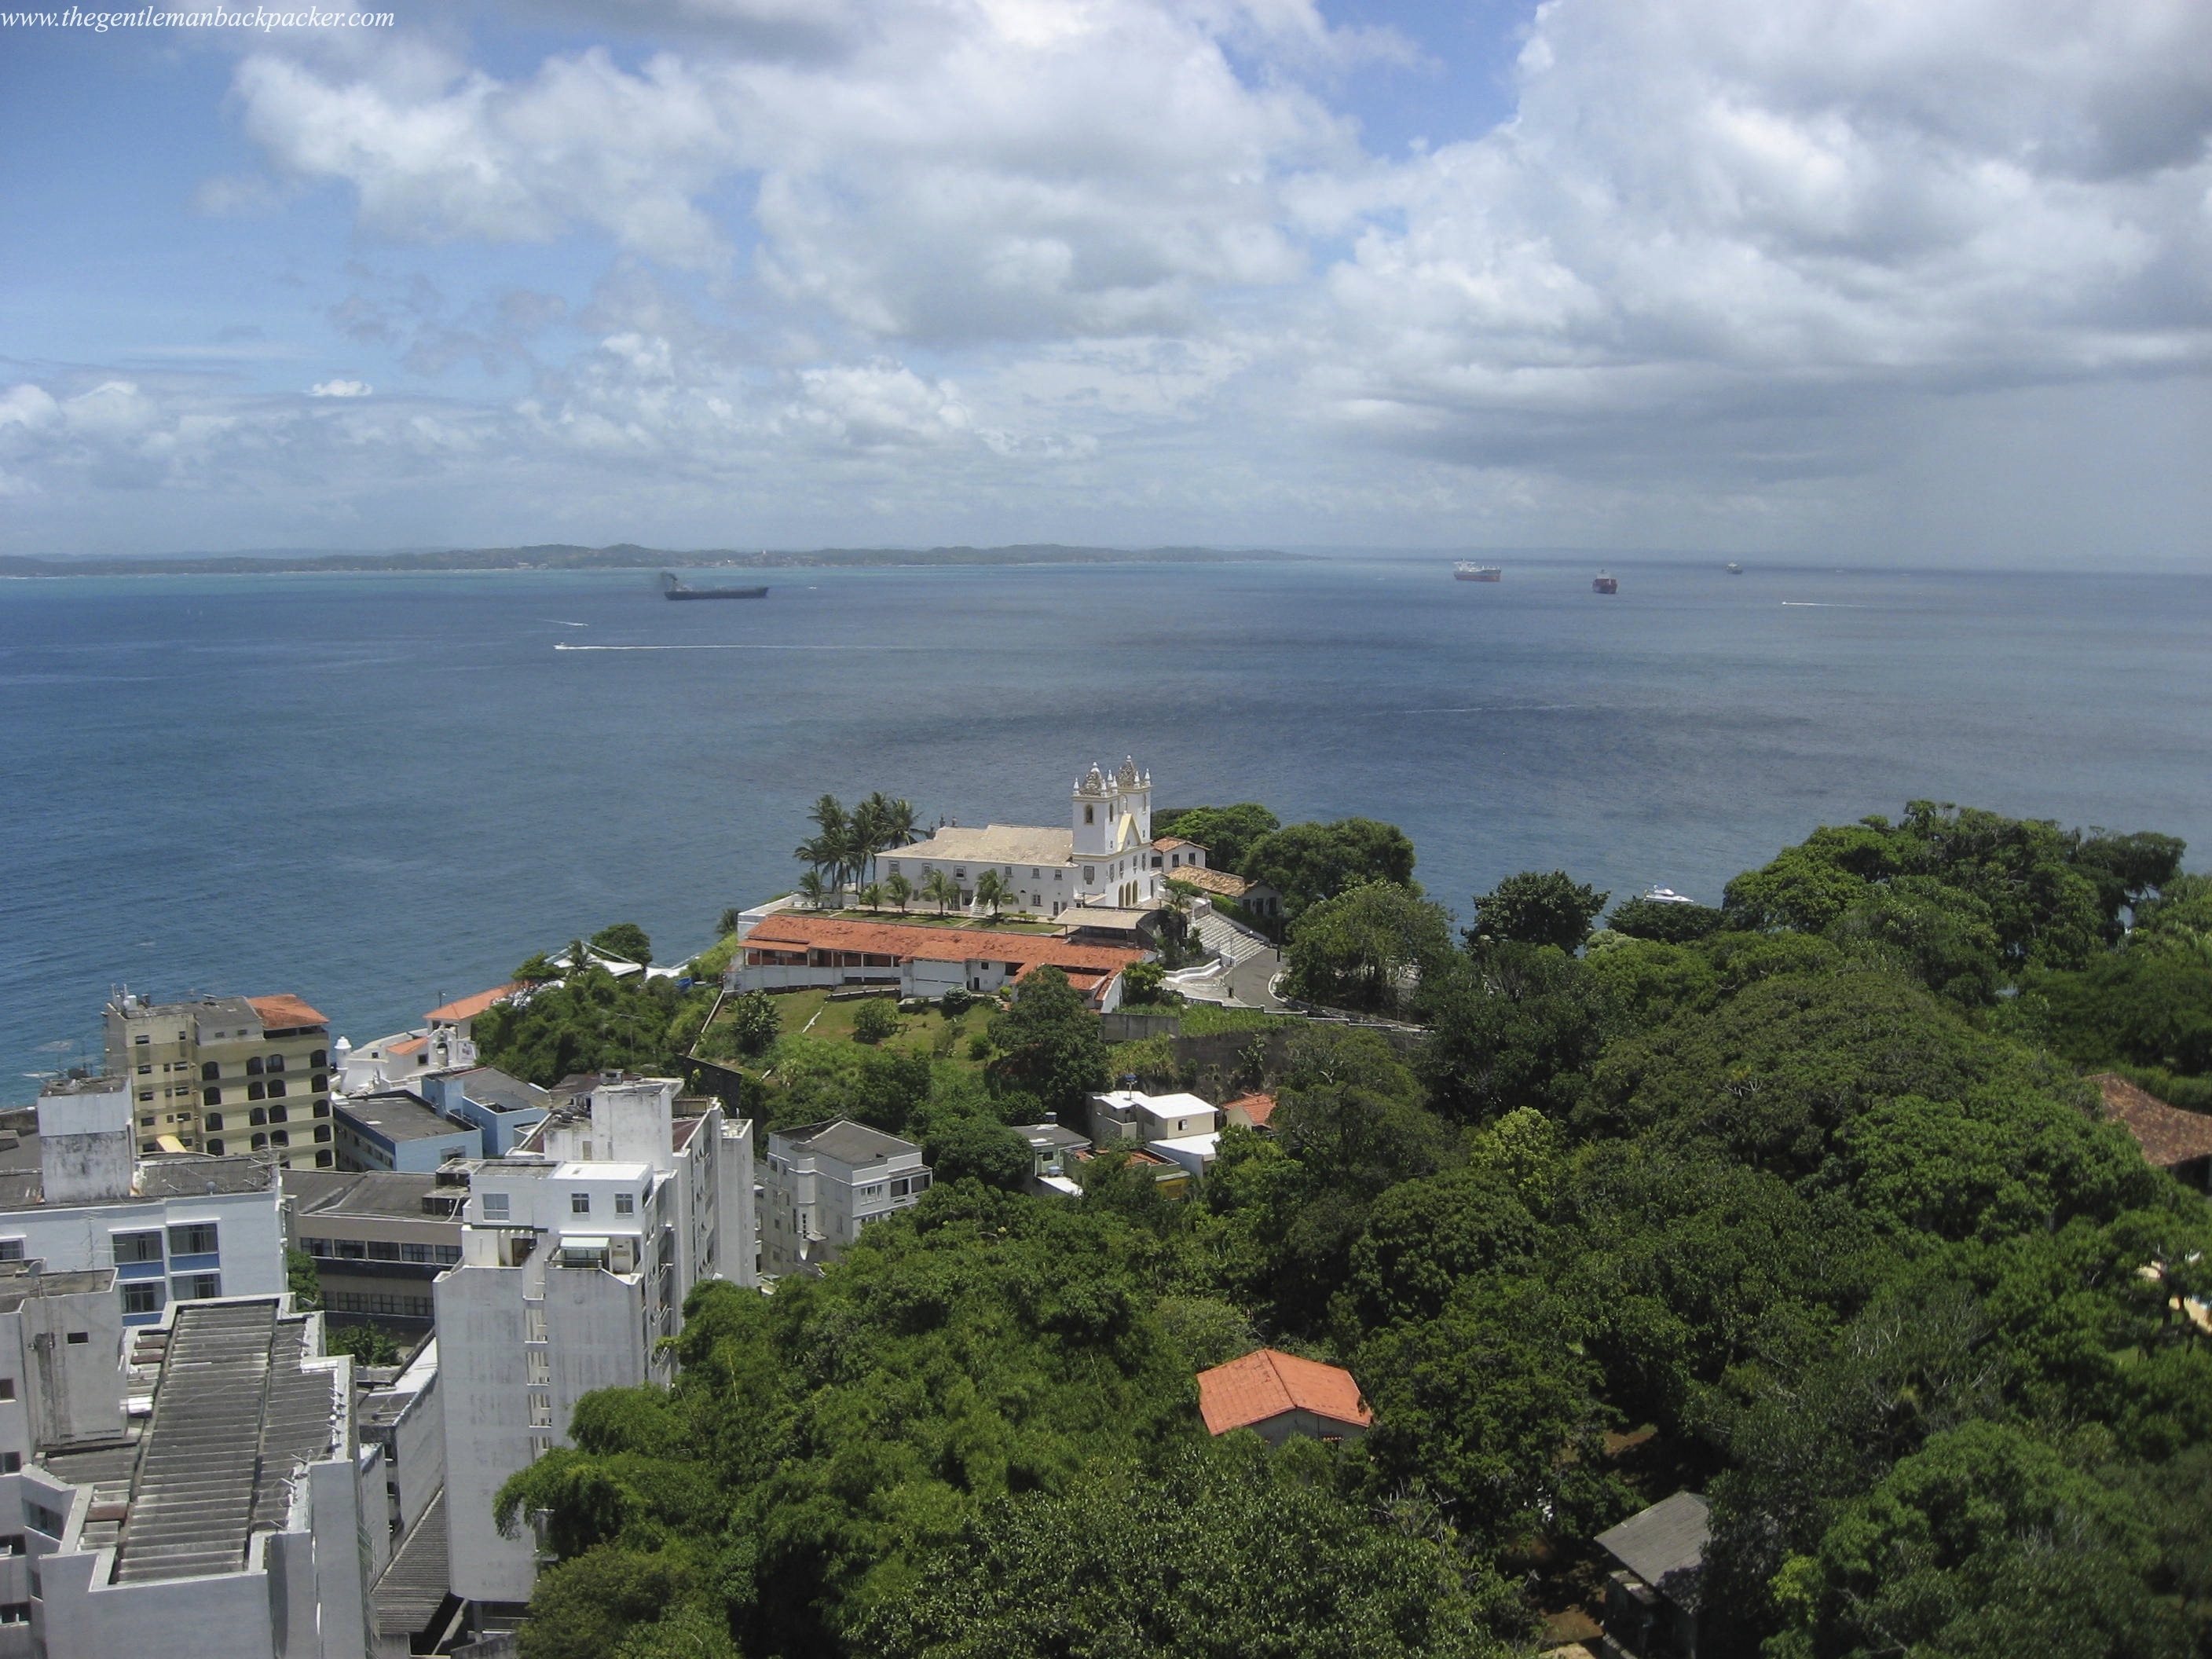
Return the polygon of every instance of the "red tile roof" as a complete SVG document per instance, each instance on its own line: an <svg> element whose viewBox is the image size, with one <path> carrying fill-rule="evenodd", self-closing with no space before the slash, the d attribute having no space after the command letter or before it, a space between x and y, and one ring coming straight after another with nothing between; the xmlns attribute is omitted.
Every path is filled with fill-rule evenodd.
<svg viewBox="0 0 2212 1659"><path fill-rule="evenodd" d="M1220 1109L1226 1115L1241 1115L1254 1127L1264 1128L1269 1127L1269 1119L1277 1104L1275 1097L1267 1093L1254 1093L1224 1103Z"/></svg>
<svg viewBox="0 0 2212 1659"><path fill-rule="evenodd" d="M2147 1162L2158 1168L2168 1168L2212 1157L2212 1117L2181 1109L2165 1103L2117 1074L2102 1073L2087 1079L2099 1086L2107 1115L2123 1124L2136 1140Z"/></svg>
<svg viewBox="0 0 2212 1659"><path fill-rule="evenodd" d="M427 1036L414 1036L404 1041L389 1045L386 1051L388 1055L395 1057L412 1054L422 1049L427 1042Z"/></svg>
<svg viewBox="0 0 2212 1659"><path fill-rule="evenodd" d="M425 1017L427 1022L456 1023L474 1018L520 989L518 983L510 982L447 1004L429 1012Z"/></svg>
<svg viewBox="0 0 2212 1659"><path fill-rule="evenodd" d="M742 941L746 950L823 950L885 955L927 961L1000 961L1017 965L1017 971L1042 963L1108 975L1144 958L1145 951L1130 947L1073 943L1053 935L854 921L843 919L780 913L763 921Z"/></svg>
<svg viewBox="0 0 2212 1659"><path fill-rule="evenodd" d="M328 1024L327 1018L295 995L285 994L246 999L262 1021L264 1029L286 1029Z"/></svg>
<svg viewBox="0 0 2212 1659"><path fill-rule="evenodd" d="M1236 1428L1253 1426L1293 1410L1303 1409L1321 1417L1364 1428L1372 1417L1361 1398L1358 1386L1349 1371L1264 1347L1241 1358L1199 1374L1201 1413L1210 1433L1219 1435Z"/></svg>

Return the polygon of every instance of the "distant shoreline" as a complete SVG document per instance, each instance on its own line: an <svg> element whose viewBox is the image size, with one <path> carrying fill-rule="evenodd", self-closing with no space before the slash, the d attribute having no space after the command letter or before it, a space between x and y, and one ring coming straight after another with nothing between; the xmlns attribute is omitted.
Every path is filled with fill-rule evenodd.
<svg viewBox="0 0 2212 1659"><path fill-rule="evenodd" d="M1047 544L980 548L960 546L922 550L845 549L745 553L726 550L681 552L620 544L599 549L564 544L420 552L157 557L88 556L76 559L0 555L0 578L398 572L478 572L521 570L885 568L1139 563L1205 564L1312 560L1317 556L1271 550L1170 547L1131 550Z"/></svg>

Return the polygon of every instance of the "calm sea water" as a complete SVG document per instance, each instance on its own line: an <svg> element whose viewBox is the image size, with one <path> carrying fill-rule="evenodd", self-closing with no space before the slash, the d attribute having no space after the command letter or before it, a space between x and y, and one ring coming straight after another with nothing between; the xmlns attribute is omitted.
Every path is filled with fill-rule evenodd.
<svg viewBox="0 0 2212 1659"><path fill-rule="evenodd" d="M931 817L1058 823L1082 768L1132 753L1154 773L1158 805L1261 799L1287 818L1368 813L1407 829L1430 892L1459 909L1501 874L1553 866L1620 892L1660 882L1714 902L1724 880L1812 829L1929 796L2075 823L2183 834L2212 863L2212 578L1850 573L1683 563L1619 564L1620 595L1593 596L1590 564L1511 562L1500 585L1453 584L1445 559L1279 564L777 573L767 602L669 605L643 573L76 579L0 583L0 1102L32 1098L37 1074L97 1050L100 1009L108 992L302 994L357 1042L410 1024L437 1002L495 983L529 953L616 920L641 921L667 959L706 945L719 911L787 888L813 797L902 794Z"/></svg>

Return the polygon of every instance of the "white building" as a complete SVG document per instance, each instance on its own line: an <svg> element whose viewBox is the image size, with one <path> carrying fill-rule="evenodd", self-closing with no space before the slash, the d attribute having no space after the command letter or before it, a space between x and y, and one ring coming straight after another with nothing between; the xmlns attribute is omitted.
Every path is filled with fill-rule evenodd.
<svg viewBox="0 0 2212 1659"><path fill-rule="evenodd" d="M943 872L957 889L962 908L974 905L976 882L986 871L996 870L1004 886L1003 908L1054 917L1079 904L1115 909L1150 909L1162 898L1162 877L1155 866L1151 830L1152 779L1127 759L1110 775L1096 764L1074 786L1069 830L994 824L978 829L941 827L927 841L884 853L876 860L878 882L903 876L918 895L933 872Z"/></svg>
<svg viewBox="0 0 2212 1659"><path fill-rule="evenodd" d="M896 987L900 997L936 1000L954 988L988 995L1042 967L1055 967L1102 1012L1121 1006L1122 971L1153 954L1142 947L1090 942L1060 935L872 921L786 912L765 918L743 942L725 979L726 988L736 992L863 986Z"/></svg>
<svg viewBox="0 0 2212 1659"><path fill-rule="evenodd" d="M761 1250L764 1272L778 1277L832 1260L854 1241L869 1222L915 1204L932 1182L918 1146L842 1118L770 1133L763 1189Z"/></svg>
<svg viewBox="0 0 2212 1659"><path fill-rule="evenodd" d="M1184 1092L1154 1097L1133 1090L1120 1090L1089 1096L1089 1118L1092 1141L1102 1151L1118 1145L1148 1146L1160 1151L1161 1144L1212 1134L1219 1128L1219 1109L1198 1097Z"/></svg>
<svg viewBox="0 0 2212 1659"><path fill-rule="evenodd" d="M378 1455L360 1455L351 1411L349 1360L322 1355L320 1315L291 1315L281 1297L173 1304L159 1329L137 1333L127 1369L112 1345L94 1356L137 1399L128 1427L98 1442L54 1445L36 1465L0 1478L0 1526L12 1509L28 1559L0 1561L19 1617L0 1625L0 1654L35 1653L46 1659L106 1659L139 1654L179 1659L363 1659L373 1646L367 1584L389 1556ZM25 1298L19 1318L45 1298Z"/></svg>
<svg viewBox="0 0 2212 1659"><path fill-rule="evenodd" d="M671 1381L674 1359L657 1344L680 1331L682 1302L695 1284L709 1278L757 1283L753 1153L749 1121L726 1121L716 1103L692 1114L676 1110L677 1079L607 1075L573 1105L558 1108L509 1156L473 1164L462 1233L463 1261L439 1277L434 1286L447 1480L445 1510L451 1589L471 1601L516 1605L528 1599L536 1571L529 1529L502 1538L492 1521L497 1492L507 1479L564 1440L577 1399L595 1389Z"/></svg>
<svg viewBox="0 0 2212 1659"><path fill-rule="evenodd" d="M171 1302L281 1294L286 1290L280 1172L270 1158L177 1154L143 1156L136 1150L128 1079L93 1078L49 1082L39 1099L41 1170L0 1175L0 1263L30 1263L48 1273L112 1269L120 1316L125 1325L155 1324Z"/></svg>

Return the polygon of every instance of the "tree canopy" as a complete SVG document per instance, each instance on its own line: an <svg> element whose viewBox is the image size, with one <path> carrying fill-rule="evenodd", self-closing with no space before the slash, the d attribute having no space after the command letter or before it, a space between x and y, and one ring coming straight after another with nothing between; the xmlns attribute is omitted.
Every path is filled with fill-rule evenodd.
<svg viewBox="0 0 2212 1659"><path fill-rule="evenodd" d="M1020 1121L1075 1114L1114 1066L1097 1017L1062 975L1040 969L989 1024L989 1067L792 1033L771 1036L746 1092L767 1125L848 1115L921 1140L939 1184L814 1277L785 1279L769 1297L713 1283L692 1293L675 1386L588 1395L560 1445L508 1483L508 1516L544 1510L552 1553L522 1638L530 1659L1117 1659L1138 1654L1475 1656L1526 1650L1536 1611L1589 1591L1595 1533L1680 1489L1712 1503L1698 1640L1717 1659L1994 1659L2018 1654L2206 1659L2212 1638L2212 1206L2146 1159L2079 1073L2091 1065L2212 1086L2197 1035L2212 969L2212 883L2182 872L2179 842L1915 802L1901 817L1824 828L1729 885L1724 908L1626 904L1593 936L1603 896L1557 872L1500 883L1465 936L1399 876L1361 869L1324 824L1268 831L1304 880L1291 966L1344 1000L1391 996L1422 1030L1311 1024L1255 1050L1276 1105L1266 1133L1231 1126L1192 1197L1170 1198L1153 1167L1109 1151L1081 1166L1081 1198L1030 1196ZM1205 1435L1194 1376L1264 1344L1347 1368L1375 1416L1370 1434L1343 1446ZM586 973L487 1016L477 1030L550 1067L622 1028L607 1011L670 996Z"/></svg>
<svg viewBox="0 0 2212 1659"><path fill-rule="evenodd" d="M1237 872L1268 884L1282 895L1285 919L1291 921L1310 906L1366 882L1392 883L1418 893L1412 878L1415 858L1413 842L1395 826L1355 816L1329 823L1293 823L1261 837L1246 851Z"/></svg>

